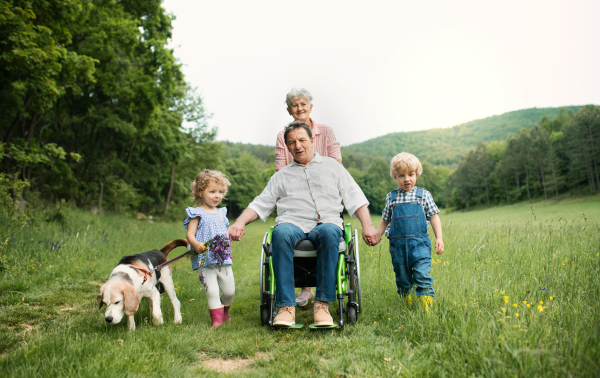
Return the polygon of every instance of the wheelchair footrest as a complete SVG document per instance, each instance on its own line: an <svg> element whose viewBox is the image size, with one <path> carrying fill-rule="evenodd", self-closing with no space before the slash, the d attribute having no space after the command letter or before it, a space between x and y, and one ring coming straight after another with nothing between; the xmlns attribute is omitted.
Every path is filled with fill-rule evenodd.
<svg viewBox="0 0 600 378"><path fill-rule="evenodd" d="M336 324L329 326L316 326L313 324L311 324L307 327L310 329L316 330L321 329L333 329L338 328L340 327Z"/></svg>
<svg viewBox="0 0 600 378"><path fill-rule="evenodd" d="M300 323L298 323L291 326L274 326L271 328L276 329L299 329L304 327L304 325Z"/></svg>

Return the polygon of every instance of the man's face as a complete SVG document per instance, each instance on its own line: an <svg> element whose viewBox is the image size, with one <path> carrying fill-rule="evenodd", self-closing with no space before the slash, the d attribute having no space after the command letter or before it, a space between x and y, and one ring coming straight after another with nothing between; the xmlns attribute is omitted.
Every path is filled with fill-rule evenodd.
<svg viewBox="0 0 600 378"><path fill-rule="evenodd" d="M307 131L303 128L296 128L287 134L286 144L291 154L294 159L298 164L305 165L311 161L314 156L313 149L313 141L309 137Z"/></svg>

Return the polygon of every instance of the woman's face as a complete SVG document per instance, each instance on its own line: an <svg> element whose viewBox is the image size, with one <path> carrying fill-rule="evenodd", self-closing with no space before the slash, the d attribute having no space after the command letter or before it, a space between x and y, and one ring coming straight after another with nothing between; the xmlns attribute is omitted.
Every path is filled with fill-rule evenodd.
<svg viewBox="0 0 600 378"><path fill-rule="evenodd" d="M287 110L290 115L297 121L301 121L311 126L312 126L309 121L309 116L312 109L312 104L309 104L307 100L303 97L292 101L291 106Z"/></svg>

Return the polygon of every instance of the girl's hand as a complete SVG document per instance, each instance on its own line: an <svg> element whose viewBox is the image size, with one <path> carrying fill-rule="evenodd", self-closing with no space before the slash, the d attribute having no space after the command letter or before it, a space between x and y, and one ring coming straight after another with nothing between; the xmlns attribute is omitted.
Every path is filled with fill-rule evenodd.
<svg viewBox="0 0 600 378"><path fill-rule="evenodd" d="M444 251L444 244L442 239L436 239L435 246L437 256L438 255L442 254Z"/></svg>
<svg viewBox="0 0 600 378"><path fill-rule="evenodd" d="M207 247L205 243L196 242L197 246L194 246L194 251L195 249L196 254L200 254L206 251Z"/></svg>

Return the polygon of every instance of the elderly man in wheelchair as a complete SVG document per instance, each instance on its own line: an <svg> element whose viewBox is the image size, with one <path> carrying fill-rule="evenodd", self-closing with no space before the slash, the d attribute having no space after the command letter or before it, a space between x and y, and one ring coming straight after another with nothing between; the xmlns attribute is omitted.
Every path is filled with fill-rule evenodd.
<svg viewBox="0 0 600 378"><path fill-rule="evenodd" d="M376 245L382 239L371 222L367 206L368 202L362 191L345 168L332 158L323 157L313 151L313 143L312 132L309 126L299 121L294 121L285 128L284 139L294 161L273 175L262 193L254 199L229 229L230 239L240 241L245 231L245 225L254 221L260 217L264 222L277 207L276 226L272 233L272 257L275 280L276 303L279 311L272 323L273 326L293 326L295 322L294 248L298 242L304 239L310 240L317 249L316 288L316 295L313 309L315 326L333 326L333 319L329 312L328 303L336 301L336 273L338 262L340 239L343 235L343 222L339 215L345 206L349 214L358 218L363 230L363 238L368 245Z"/></svg>

